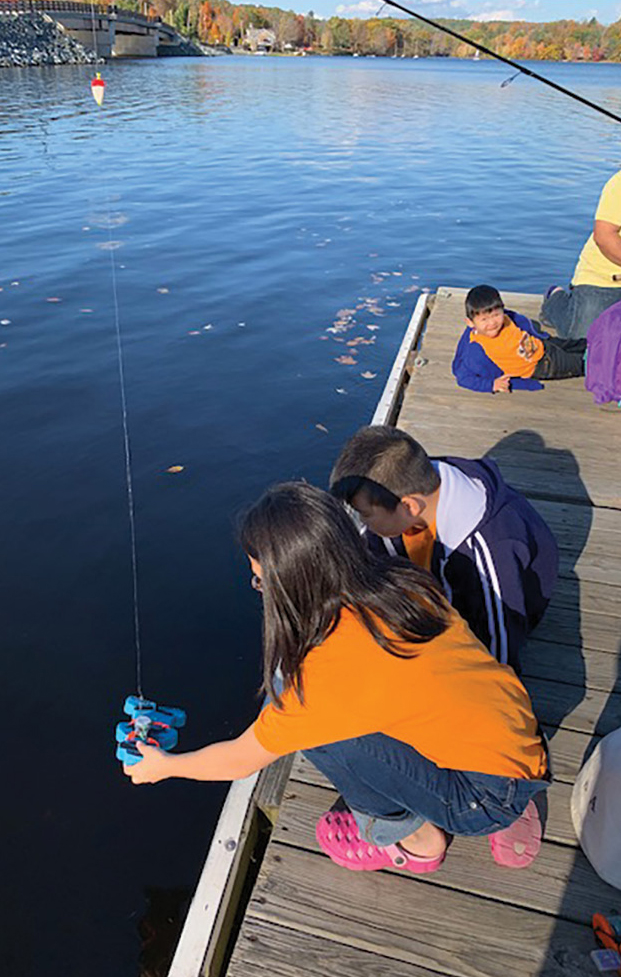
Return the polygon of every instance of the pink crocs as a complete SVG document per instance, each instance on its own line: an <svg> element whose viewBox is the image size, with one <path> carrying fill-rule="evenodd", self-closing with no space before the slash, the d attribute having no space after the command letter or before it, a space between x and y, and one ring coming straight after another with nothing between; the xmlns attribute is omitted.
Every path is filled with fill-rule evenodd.
<svg viewBox="0 0 621 977"><path fill-rule="evenodd" d="M538 811L534 801L530 800L523 814L509 827L489 836L491 851L494 860L500 865L512 868L525 868L533 862L540 850L542 838L542 826Z"/></svg>
<svg viewBox="0 0 621 977"><path fill-rule="evenodd" d="M430 873L436 871L445 859L445 852L438 856L429 858L412 855L400 848L397 844L384 847L379 847L364 841L360 836L359 829L354 817L348 810L326 812L318 821L316 827L317 841L324 852L339 866L355 871L374 871L389 867L405 869L416 874Z"/></svg>

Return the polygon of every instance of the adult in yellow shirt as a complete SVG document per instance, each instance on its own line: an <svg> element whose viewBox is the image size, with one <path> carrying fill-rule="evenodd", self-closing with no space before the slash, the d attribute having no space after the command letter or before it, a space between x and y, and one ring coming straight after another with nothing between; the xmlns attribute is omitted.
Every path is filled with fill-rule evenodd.
<svg viewBox="0 0 621 977"><path fill-rule="evenodd" d="M603 189L596 212L593 231L582 250L568 291L555 286L548 290L541 309L540 318L542 322L555 328L561 336L573 338L585 337L592 322L606 309L621 300L621 170L610 178Z"/></svg>

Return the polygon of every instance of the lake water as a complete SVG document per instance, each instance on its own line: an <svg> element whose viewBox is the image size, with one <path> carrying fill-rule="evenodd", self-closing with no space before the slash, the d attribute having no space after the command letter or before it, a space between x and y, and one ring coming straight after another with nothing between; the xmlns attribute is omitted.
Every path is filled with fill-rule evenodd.
<svg viewBox="0 0 621 977"><path fill-rule="evenodd" d="M604 180L620 166L621 127L523 77L500 89L511 70L490 62L225 57L117 63L105 67L106 106L96 109L86 67L2 71L0 75L0 206L4 243L0 274L1 586L0 629L8 736L4 765L1 973L7 977L135 977L142 940L153 948L153 890L193 889L226 788L177 782L131 787L114 758L114 730L126 695L135 691L130 562L110 258L115 262L132 444L146 694L189 711L180 746L188 749L241 731L258 708L259 606L234 538L236 514L270 482L300 475L323 484L341 441L370 417L420 288L490 282L507 289L537 291L570 275ZM537 65L549 77L621 112L621 65ZM173 916L179 893L164 896L164 917ZM355 327L343 333L325 331L340 319Z"/></svg>

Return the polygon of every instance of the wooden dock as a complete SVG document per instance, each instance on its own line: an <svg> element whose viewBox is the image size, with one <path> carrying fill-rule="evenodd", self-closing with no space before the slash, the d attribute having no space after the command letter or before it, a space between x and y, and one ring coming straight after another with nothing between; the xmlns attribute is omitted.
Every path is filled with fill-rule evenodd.
<svg viewBox="0 0 621 977"><path fill-rule="evenodd" d="M542 853L529 870L502 870L491 859L487 838L456 839L440 872L420 878L393 870L358 874L337 867L320 851L314 836L315 821L335 800L335 790L301 757L296 758L282 798L282 805L226 969L227 977L342 977L349 974L364 977L588 977L597 973L588 953L596 947L590 925L591 913L620 905L621 893L598 878L577 846L569 811L572 784L585 756L600 736L621 725L621 601L621 416L595 408L580 379L547 384L545 391L493 396L458 389L450 372L451 360L463 323L464 290L443 288L435 295L415 353L409 353L408 384L392 413L394 422L420 440L432 455L492 456L509 482L527 494L555 532L561 552L561 578L546 617L530 641L524 656L524 678L550 742L556 780L549 792L549 813ZM536 318L540 296L504 294L507 306Z"/></svg>

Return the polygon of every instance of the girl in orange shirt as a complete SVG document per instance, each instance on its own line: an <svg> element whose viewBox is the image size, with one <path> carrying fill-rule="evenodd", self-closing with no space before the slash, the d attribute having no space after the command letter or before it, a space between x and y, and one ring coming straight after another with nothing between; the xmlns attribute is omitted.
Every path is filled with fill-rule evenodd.
<svg viewBox="0 0 621 977"><path fill-rule="evenodd" d="M444 861L449 834L490 835L492 854L498 863L518 868L531 863L541 844L541 824L533 798L550 783L546 754L527 693L511 668L494 660L444 598L430 575L406 560L380 560L369 552L344 507L328 494L303 482L282 484L268 491L245 517L240 538L252 566L254 586L262 591L264 615L264 688L271 700L256 720L240 737L185 754L171 754L140 744L143 760L124 770L136 784L180 776L200 780L233 780L261 769L279 757L300 749L334 784L342 795L333 809L322 816L317 825L318 843L337 864L356 870L372 870L392 865L417 873L434 872Z"/></svg>

